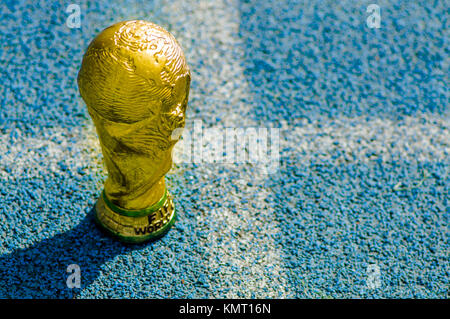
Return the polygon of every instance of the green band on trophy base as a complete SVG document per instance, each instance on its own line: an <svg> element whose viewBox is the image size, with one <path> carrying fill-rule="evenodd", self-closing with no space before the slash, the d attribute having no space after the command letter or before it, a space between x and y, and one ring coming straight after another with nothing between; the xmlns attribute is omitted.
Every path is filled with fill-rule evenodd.
<svg viewBox="0 0 450 319"><path fill-rule="evenodd" d="M166 191L163 197L159 202L148 209L139 212L147 212L146 215L141 214L137 216L132 214L137 211L130 211L125 214L122 208L119 213L111 209L109 200L104 194L99 198L96 204L95 209L94 219L99 226L110 235L126 243L141 243L157 239L163 236L171 227L174 223L176 218L176 212L171 195ZM159 205L159 209L153 209Z"/></svg>
<svg viewBox="0 0 450 319"><path fill-rule="evenodd" d="M125 216L134 217L138 217L147 216L152 213L160 209L166 201L167 197L167 190L165 190L164 194L160 200L156 203L148 208L141 210L126 210L119 207L112 203L107 197L104 190L103 190L102 194L102 198L107 206L113 211L121 215Z"/></svg>

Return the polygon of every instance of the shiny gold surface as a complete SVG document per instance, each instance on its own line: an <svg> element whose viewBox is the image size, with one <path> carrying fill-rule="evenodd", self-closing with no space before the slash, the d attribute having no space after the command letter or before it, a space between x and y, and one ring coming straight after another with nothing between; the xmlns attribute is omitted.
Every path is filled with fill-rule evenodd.
<svg viewBox="0 0 450 319"><path fill-rule="evenodd" d="M103 197L100 197L95 206L96 213L95 220L100 226L110 234L125 242L132 243L139 243L144 242L150 239L156 238L164 234L170 227L173 223L175 218L175 211L173 202L170 194L162 206L157 210L145 216L126 216L114 211L108 206Z"/></svg>
<svg viewBox="0 0 450 319"><path fill-rule="evenodd" d="M124 210L133 211L144 210L159 201L166 191L164 176L172 166L171 150L176 142L171 139L172 131L177 128L184 127L190 81L190 72L180 45L172 35L161 27L146 21L137 20L118 23L102 31L90 44L83 58L82 65L78 75L78 84L80 92L96 127L108 173L108 177L104 186L105 195L112 204ZM112 226L107 220L114 217L100 198L97 204L97 219L107 228L113 228L116 233L130 235L126 229L121 230L121 226Z"/></svg>

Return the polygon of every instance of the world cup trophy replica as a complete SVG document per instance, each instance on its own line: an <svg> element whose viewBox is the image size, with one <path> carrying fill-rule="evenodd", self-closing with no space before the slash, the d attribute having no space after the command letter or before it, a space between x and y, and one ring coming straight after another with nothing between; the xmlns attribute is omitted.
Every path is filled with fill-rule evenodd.
<svg viewBox="0 0 450 319"><path fill-rule="evenodd" d="M166 233L175 220L175 209L171 194L167 191L164 176L172 166L172 150L177 140L173 138L173 131L184 127L190 84L190 72L182 50L175 37L161 27L149 22L137 20L117 23L102 31L90 44L84 56L78 76L79 91L95 124L108 174L103 190L95 206L95 219L100 226L109 233L124 242L139 243L157 238Z"/></svg>

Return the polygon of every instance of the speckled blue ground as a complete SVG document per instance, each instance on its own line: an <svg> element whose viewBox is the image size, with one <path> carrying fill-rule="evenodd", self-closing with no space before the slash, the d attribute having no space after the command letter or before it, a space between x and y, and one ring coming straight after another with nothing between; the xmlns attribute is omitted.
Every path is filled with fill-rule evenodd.
<svg viewBox="0 0 450 319"><path fill-rule="evenodd" d="M0 4L0 276L0 297L103 298L147 298L298 297L302 298L351 297L408 297L445 298L449 296L449 163L450 135L448 78L449 70L449 4L445 1L338 1L260 1L162 1L78 1L82 11L82 29L70 29L65 25L67 1L5 1ZM99 233L88 215L101 189L105 174L93 125L76 87L76 76L83 53L93 36L114 22L137 18L150 20L170 30L183 46L193 73L187 126L200 119L206 127L280 127L280 169L276 174L262 175L250 165L178 164L166 177L179 209L179 221L161 241L142 246L124 246ZM73 262L81 267L81 289L66 288L66 267ZM381 9L381 29L369 29L366 24L368 3L377 3ZM378 285L368 285L368 269L379 268Z"/></svg>

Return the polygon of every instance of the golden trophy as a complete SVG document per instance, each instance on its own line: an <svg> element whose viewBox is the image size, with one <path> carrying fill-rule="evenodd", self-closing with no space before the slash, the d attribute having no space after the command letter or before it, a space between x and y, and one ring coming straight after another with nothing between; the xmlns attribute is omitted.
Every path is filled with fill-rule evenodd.
<svg viewBox="0 0 450 319"><path fill-rule="evenodd" d="M190 84L190 72L182 50L174 36L161 27L152 23L140 20L117 23L102 31L90 44L84 56L78 76L79 91L95 124L108 174L103 191L95 206L95 220L106 231L122 241L132 243L139 243L157 238L165 234L175 221L175 209L171 194L167 191L164 176L172 167L172 150L177 140L172 138L175 129L184 127Z"/></svg>

